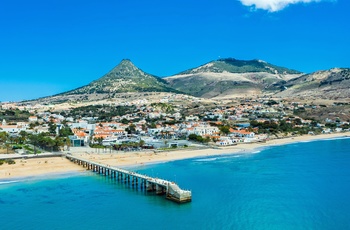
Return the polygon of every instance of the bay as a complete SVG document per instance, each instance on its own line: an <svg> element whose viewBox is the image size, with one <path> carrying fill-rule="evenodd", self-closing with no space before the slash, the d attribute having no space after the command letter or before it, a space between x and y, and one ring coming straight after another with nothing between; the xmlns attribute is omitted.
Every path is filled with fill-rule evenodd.
<svg viewBox="0 0 350 230"><path fill-rule="evenodd" d="M193 202L179 205L154 194L132 189L127 185L89 172L45 178L20 179L16 182L0 181L0 203L1 229L350 229L350 163L349 138L345 138L275 146L246 153L183 160L144 166L133 170L153 176L175 181L183 188L192 190Z"/></svg>

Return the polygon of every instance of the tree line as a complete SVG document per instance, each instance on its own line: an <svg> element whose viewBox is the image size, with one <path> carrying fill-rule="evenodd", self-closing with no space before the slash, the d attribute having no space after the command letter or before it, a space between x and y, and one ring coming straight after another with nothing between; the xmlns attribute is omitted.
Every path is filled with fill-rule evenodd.
<svg viewBox="0 0 350 230"><path fill-rule="evenodd" d="M23 131L16 135L11 135L5 132L0 132L0 145L6 148L9 153L9 149L16 149L24 147L26 149L34 153L39 153L38 149L42 149L46 151L61 151L65 146L70 147L70 140L68 136L74 134L69 127L64 127L60 130L58 135L56 135L56 130L55 132L52 128L51 131L37 134L33 133L30 133Z"/></svg>

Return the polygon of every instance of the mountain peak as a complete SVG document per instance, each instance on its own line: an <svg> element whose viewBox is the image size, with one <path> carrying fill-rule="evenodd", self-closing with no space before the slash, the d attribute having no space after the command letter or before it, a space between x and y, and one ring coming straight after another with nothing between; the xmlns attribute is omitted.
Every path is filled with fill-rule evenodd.
<svg viewBox="0 0 350 230"><path fill-rule="evenodd" d="M166 79L171 86L176 89L194 96L211 98L216 97L225 97L230 95L234 95L238 96L244 94L261 94L264 92L275 92L280 90L280 86L284 84L289 79L298 77L303 73L283 67L277 66L261 60L240 60L233 58L221 58L219 59L170 77Z"/></svg>
<svg viewBox="0 0 350 230"><path fill-rule="evenodd" d="M98 79L85 86L72 91L68 92L68 94L93 94L91 93L104 94L118 93L131 92L174 92L177 91L167 86L167 83L162 79L153 75L147 73L143 71L137 67L132 63L130 59L123 59L121 62L105 75Z"/></svg>
<svg viewBox="0 0 350 230"><path fill-rule="evenodd" d="M262 72L260 73L282 74L301 74L301 72L278 66L273 65L265 61L256 59L252 60L240 60L233 58L221 58L219 59L208 63L199 67L182 72L179 74L188 74L211 73L221 73L225 72L234 73L255 73Z"/></svg>
<svg viewBox="0 0 350 230"><path fill-rule="evenodd" d="M274 74L301 74L301 72L283 67L273 65L263 60L256 59L250 60L240 60L232 58L224 58L222 59L218 59L218 60L214 62L222 68L227 70L226 71L234 73L255 72L264 72Z"/></svg>
<svg viewBox="0 0 350 230"><path fill-rule="evenodd" d="M117 65L130 65L135 66L130 59L122 59L122 61Z"/></svg>
<svg viewBox="0 0 350 230"><path fill-rule="evenodd" d="M128 72L139 71L143 71L141 70L135 66L135 64L129 59L123 59L119 64L115 66L112 70L108 72L105 76L110 74L109 73L117 71L118 72L123 72L124 74Z"/></svg>
<svg viewBox="0 0 350 230"><path fill-rule="evenodd" d="M139 69L139 68L134 65L130 59L123 59L119 64L115 66L112 70L102 77L102 78L108 76L110 77L111 73L119 73L125 75L129 75L129 76L133 74L135 70L136 71L143 71ZM114 74L117 75L119 74Z"/></svg>

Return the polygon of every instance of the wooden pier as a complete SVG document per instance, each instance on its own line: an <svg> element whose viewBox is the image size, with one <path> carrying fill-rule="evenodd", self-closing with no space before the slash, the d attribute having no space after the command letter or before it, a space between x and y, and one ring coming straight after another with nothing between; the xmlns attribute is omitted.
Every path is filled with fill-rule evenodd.
<svg viewBox="0 0 350 230"><path fill-rule="evenodd" d="M154 192L157 194L161 195L165 194L167 199L180 203L190 202L192 198L191 191L187 190L182 190L178 185L173 182L157 178L149 177L149 176L130 171L115 167L98 163L71 155L67 154L65 157L75 163L80 165L87 169L97 173L131 185L131 188L139 189L149 192Z"/></svg>

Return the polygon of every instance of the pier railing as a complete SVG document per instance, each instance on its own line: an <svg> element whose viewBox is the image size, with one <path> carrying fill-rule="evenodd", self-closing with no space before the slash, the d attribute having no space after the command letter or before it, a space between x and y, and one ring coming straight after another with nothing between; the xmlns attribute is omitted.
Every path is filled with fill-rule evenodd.
<svg viewBox="0 0 350 230"><path fill-rule="evenodd" d="M132 188L139 188L148 192L154 192L157 194L166 194L166 198L173 201L180 203L190 202L192 198L191 191L181 189L176 183L172 182L162 179L152 177L131 171L112 166L99 163L67 154L66 158L77 164L81 165L89 170L108 177L113 178L119 181L130 184Z"/></svg>

